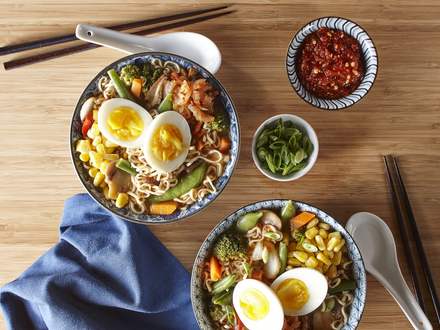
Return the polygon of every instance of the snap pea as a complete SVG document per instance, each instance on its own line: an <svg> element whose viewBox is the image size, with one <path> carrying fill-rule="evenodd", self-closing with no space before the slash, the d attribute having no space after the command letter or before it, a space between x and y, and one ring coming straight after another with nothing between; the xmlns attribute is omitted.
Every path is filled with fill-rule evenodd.
<svg viewBox="0 0 440 330"><path fill-rule="evenodd" d="M328 294L334 294L339 293L345 291L350 291L355 289L356 288L356 284L354 280L345 280L345 279L341 281L339 285L333 288L329 288L328 290Z"/></svg>
<svg viewBox="0 0 440 330"><path fill-rule="evenodd" d="M180 181L177 184L177 185L167 190L164 194L157 196L151 196L148 200L153 203L167 201L172 200L186 193L192 189L200 185L205 177L206 172L208 165L205 161L191 172L182 177Z"/></svg>
<svg viewBox="0 0 440 330"><path fill-rule="evenodd" d="M219 294L220 293L226 290L232 286L236 281L236 275L232 274L225 277L217 282L214 283L212 292L210 293L213 295Z"/></svg>
<svg viewBox="0 0 440 330"><path fill-rule="evenodd" d="M287 246L284 242L280 242L279 245L279 256L281 264L280 272L278 273L282 273L285 271L287 263L287 254L288 256Z"/></svg>
<svg viewBox="0 0 440 330"><path fill-rule="evenodd" d="M263 216L263 212L249 212L240 217L237 222L236 226L239 231L244 233L255 227L260 218Z"/></svg>
<svg viewBox="0 0 440 330"><path fill-rule="evenodd" d="M295 214L296 210L294 205L292 201L290 200L284 204L282 209L281 212L281 219L284 221L290 220Z"/></svg>
<svg viewBox="0 0 440 330"><path fill-rule="evenodd" d="M124 171L133 176L135 176L137 173L136 169L133 168L130 163L126 160L121 158L121 159L118 160L116 164L116 167Z"/></svg>
<svg viewBox="0 0 440 330"><path fill-rule="evenodd" d="M173 93L169 93L162 101L159 106L158 108L158 112L160 113L171 110L173 109L172 94Z"/></svg>
<svg viewBox="0 0 440 330"><path fill-rule="evenodd" d="M135 98L130 92L122 81L117 73L114 69L110 69L107 73L112 81L119 96L122 98L128 99L132 101L136 102Z"/></svg>
<svg viewBox="0 0 440 330"><path fill-rule="evenodd" d="M217 294L212 297L212 301L214 304L221 305L231 305L232 303L232 290L228 290L230 291L225 291Z"/></svg>

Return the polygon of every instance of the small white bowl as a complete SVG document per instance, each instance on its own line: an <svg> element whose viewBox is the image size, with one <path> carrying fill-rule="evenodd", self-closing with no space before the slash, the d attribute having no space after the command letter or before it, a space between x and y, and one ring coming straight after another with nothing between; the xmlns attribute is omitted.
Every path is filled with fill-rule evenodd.
<svg viewBox="0 0 440 330"><path fill-rule="evenodd" d="M257 168L268 178L278 181L292 181L300 178L310 171L317 159L319 150L319 144L317 135L311 125L302 118L295 115L287 114L281 114L269 118L266 120L259 126L254 134L252 142L252 157ZM274 122L280 119L291 122L299 129L308 136L314 147L312 153L309 157L306 167L298 171L286 176L283 176L279 174L275 174L264 168L261 164L258 158L256 148L256 141L262 130Z"/></svg>

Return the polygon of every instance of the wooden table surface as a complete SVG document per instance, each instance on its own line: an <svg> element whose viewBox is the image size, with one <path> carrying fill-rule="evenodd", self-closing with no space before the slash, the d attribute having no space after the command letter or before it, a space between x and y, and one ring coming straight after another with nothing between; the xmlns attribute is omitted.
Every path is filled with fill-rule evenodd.
<svg viewBox="0 0 440 330"><path fill-rule="evenodd" d="M247 203L268 198L291 198L309 202L329 212L343 223L356 211L371 211L386 220L398 238L385 179L381 155L392 153L403 156L401 161L411 199L422 231L437 285L440 278L440 223L437 216L440 211L440 134L440 2L433 0L317 1L266 1L248 0L235 4L236 13L222 18L189 26L185 30L203 33L216 42L223 54L223 64L217 76L227 88L236 104L241 124L242 146L238 166L227 188L214 204L200 214L181 223L149 227L189 270L199 246L212 227L226 215ZM65 198L84 191L76 176L70 161L68 145L69 124L73 109L84 87L101 68L124 55L117 51L102 48L21 69L0 73L0 286L12 280L58 240L58 226ZM288 82L284 65L287 46L295 31L315 17L336 15L352 19L366 29L377 46L380 63L377 81L367 97L348 111L336 112L319 111L304 103L293 91ZM106 25L177 12L216 3L216 1L74 0L0 0L0 45L71 32L77 23L83 22ZM316 129L320 142L320 152L317 164L308 175L293 183L277 183L269 180L259 173L252 161L250 149L252 133L266 117L281 113L293 113L306 119ZM367 304L360 329L411 329L409 324L392 298L373 278L369 276ZM408 275L406 265L401 257L403 272ZM16 58L22 55L10 55L1 60ZM401 244L397 245L402 258Z"/></svg>

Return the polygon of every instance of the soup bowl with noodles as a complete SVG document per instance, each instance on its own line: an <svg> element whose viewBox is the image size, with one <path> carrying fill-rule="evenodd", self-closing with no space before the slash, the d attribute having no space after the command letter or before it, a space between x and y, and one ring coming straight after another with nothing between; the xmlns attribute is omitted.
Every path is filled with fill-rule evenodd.
<svg viewBox="0 0 440 330"><path fill-rule="evenodd" d="M216 199L226 186L234 170L238 158L240 141L239 123L233 102L225 89L213 75L196 63L183 57L167 53L149 52L125 57L109 65L98 73L88 85L80 97L73 115L70 134L71 156L78 177L92 198L111 212L127 220L142 223L166 223L180 220L196 214Z"/></svg>

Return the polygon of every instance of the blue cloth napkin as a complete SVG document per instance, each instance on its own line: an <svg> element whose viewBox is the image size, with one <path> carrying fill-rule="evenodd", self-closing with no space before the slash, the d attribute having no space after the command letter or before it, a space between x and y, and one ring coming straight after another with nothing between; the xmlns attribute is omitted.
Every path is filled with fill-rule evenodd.
<svg viewBox="0 0 440 330"><path fill-rule="evenodd" d="M42 256L16 280L8 284L0 290L0 303L9 329L67 329L71 330L82 329L198 329L192 310L190 299L190 275L179 262L144 225L139 225L122 220L111 214L96 203L85 193L66 200L63 218L60 228L61 235L59 243Z"/></svg>

